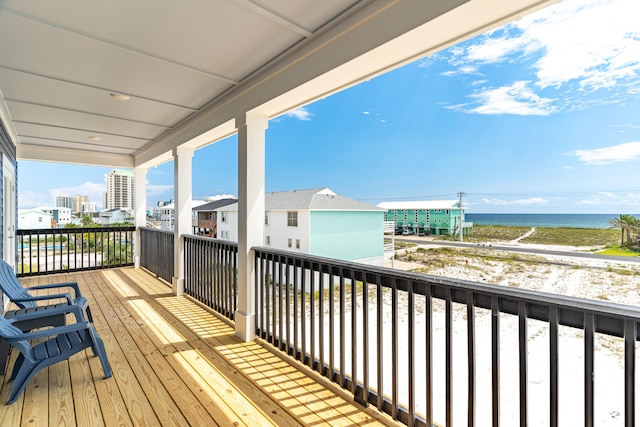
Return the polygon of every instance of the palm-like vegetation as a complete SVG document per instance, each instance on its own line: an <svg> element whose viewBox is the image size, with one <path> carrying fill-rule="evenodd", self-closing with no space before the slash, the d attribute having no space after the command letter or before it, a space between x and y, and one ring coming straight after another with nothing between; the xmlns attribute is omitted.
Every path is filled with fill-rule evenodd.
<svg viewBox="0 0 640 427"><path fill-rule="evenodd" d="M621 246L638 246L638 237L640 233L640 219L628 214L622 214L608 221L612 228L619 228L621 231Z"/></svg>

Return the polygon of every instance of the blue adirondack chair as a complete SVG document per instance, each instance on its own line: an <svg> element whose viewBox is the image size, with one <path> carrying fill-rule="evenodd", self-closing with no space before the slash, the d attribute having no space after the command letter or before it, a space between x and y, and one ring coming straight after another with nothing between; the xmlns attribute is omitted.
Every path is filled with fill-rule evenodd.
<svg viewBox="0 0 640 427"><path fill-rule="evenodd" d="M92 349L94 355L100 359L105 378L110 378L112 374L103 342L91 323L85 321L58 327L29 332L24 332L12 324L17 318L10 320L0 316L0 336L20 352L15 364L9 381L13 381L13 386L7 404L13 404L32 378L42 369L61 361L66 360L73 355L88 348ZM22 320L34 320L41 316L46 316L45 312L34 312L21 315ZM31 345L30 340L48 338L48 340ZM76 317L81 316L81 309L77 306L73 306L72 311L77 311Z"/></svg>
<svg viewBox="0 0 640 427"><path fill-rule="evenodd" d="M77 282L68 282L62 283L41 285L25 288L21 285L16 276L12 267L5 260L0 260L0 290L23 311L18 310L17 314L34 311L47 310L52 306L56 306L56 304L40 305L37 302L56 299L65 299L65 302L57 304L74 304L82 307L85 312L89 322L93 322L93 320L87 299L80 292ZM47 289L61 289L67 291L53 295L33 296L28 292L35 290L44 290ZM73 296L68 292L71 288L74 292ZM9 313L5 313L5 318L8 314Z"/></svg>
<svg viewBox="0 0 640 427"><path fill-rule="evenodd" d="M84 312L89 321L93 323L93 320L87 299L81 295L77 282L41 285L28 288L24 288L18 280L11 265L0 259L0 291L7 295L10 300L16 304L19 308L15 310L9 310L3 315L9 319L13 319L13 325L26 332L34 329L47 326L62 326L66 324L66 314L72 312L76 315L76 322L85 321ZM0 338L0 374L3 374L10 349L8 342ZM67 292L52 295L40 296L32 296L28 291L39 289L60 289ZM24 314L42 311L43 315L32 318L24 318ZM64 299L64 302L45 304L41 302ZM71 310L69 306L79 306L82 310ZM73 297L68 291L74 291Z"/></svg>

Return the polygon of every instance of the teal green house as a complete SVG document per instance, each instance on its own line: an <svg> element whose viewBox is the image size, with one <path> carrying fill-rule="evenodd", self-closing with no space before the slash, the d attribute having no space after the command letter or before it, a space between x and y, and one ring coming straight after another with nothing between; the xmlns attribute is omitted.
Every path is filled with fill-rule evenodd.
<svg viewBox="0 0 640 427"><path fill-rule="evenodd" d="M289 250L299 251L308 254L376 265L383 265L384 245L384 209L339 195L328 188L312 189L265 193L265 244Z"/></svg>
<svg viewBox="0 0 640 427"><path fill-rule="evenodd" d="M473 224L465 221L465 211L464 206L460 209L458 200L436 200L434 201L418 201L384 202L377 205L385 211L385 220L395 223L395 234L438 235L459 235L461 223L464 236L471 231Z"/></svg>
<svg viewBox="0 0 640 427"><path fill-rule="evenodd" d="M380 266L384 266L384 209L339 195L328 188L265 192L265 212L264 245L275 248L313 255ZM237 202L217 209L217 232L219 237L226 240L237 241Z"/></svg>

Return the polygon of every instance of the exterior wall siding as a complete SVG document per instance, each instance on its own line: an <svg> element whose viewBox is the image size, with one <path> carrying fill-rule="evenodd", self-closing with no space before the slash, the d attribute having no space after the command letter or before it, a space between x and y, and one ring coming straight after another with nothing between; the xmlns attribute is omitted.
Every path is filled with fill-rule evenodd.
<svg viewBox="0 0 640 427"><path fill-rule="evenodd" d="M0 122L0 170L2 170L4 166L3 162L5 158L12 163L15 171L15 177L16 193L17 195L18 174L16 156L16 147L10 139L8 134L1 121ZM4 242L4 201L4 185L3 174L0 174L0 206L3 207L0 214L0 242ZM0 259L4 259L5 251L4 246L0 244ZM15 204L15 211L17 214L17 197L14 202Z"/></svg>
<svg viewBox="0 0 640 427"><path fill-rule="evenodd" d="M374 259L378 257L382 258L384 253L384 211L311 211L310 226L310 254L351 261Z"/></svg>

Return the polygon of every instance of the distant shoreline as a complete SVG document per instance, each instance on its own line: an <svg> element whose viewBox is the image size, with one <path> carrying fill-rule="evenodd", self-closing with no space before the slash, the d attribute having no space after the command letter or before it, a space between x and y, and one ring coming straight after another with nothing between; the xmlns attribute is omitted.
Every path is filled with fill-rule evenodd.
<svg viewBox="0 0 640 427"><path fill-rule="evenodd" d="M610 228L610 220L619 216L621 214L541 214L519 213L465 213L465 221L480 225L506 226L529 227L555 227L578 228L590 228L601 229Z"/></svg>

